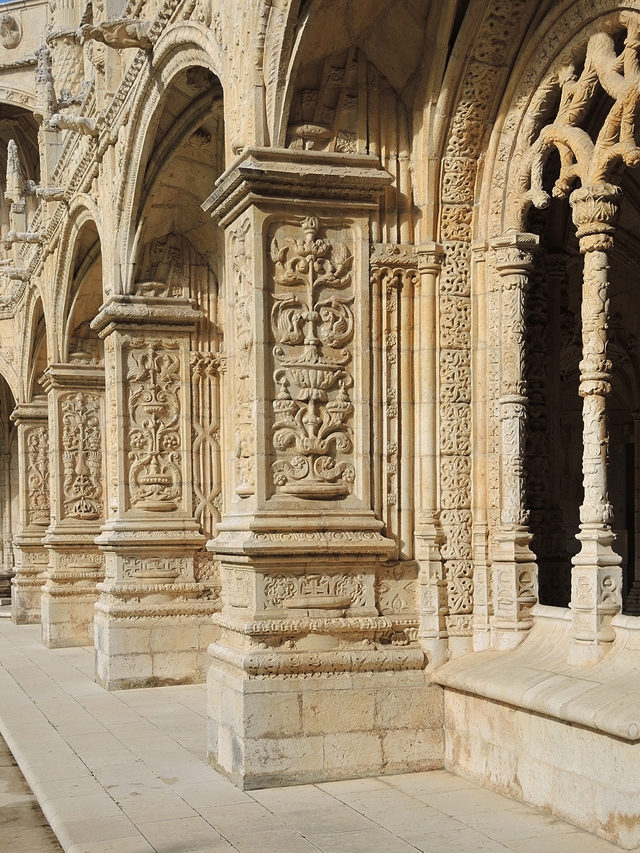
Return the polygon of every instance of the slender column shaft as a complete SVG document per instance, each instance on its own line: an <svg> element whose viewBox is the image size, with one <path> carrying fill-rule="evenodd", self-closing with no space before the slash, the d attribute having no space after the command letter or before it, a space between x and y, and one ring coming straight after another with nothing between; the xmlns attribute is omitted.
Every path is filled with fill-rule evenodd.
<svg viewBox="0 0 640 853"><path fill-rule="evenodd" d="M501 505L500 528L496 536L497 547L493 556L493 580L495 645L499 648L509 648L518 644L532 623L528 612L537 600L537 568L534 555L529 546L532 537L528 527L528 513L526 506L524 463L528 398L524 371L525 351L525 294L533 261L532 251L538 242L537 235L513 232L502 236L491 243L496 251L496 266L502 282L502 369L500 407L502 456L501 465Z"/></svg>
<svg viewBox="0 0 640 853"><path fill-rule="evenodd" d="M438 483L437 380L438 372L437 349L437 295L438 279L444 254L442 246L435 243L424 243L416 247L420 280L417 303L417 315L419 323L416 329L416 368L418 403L416 407L417 422L415 431L418 443L419 475L418 479L419 493L415 496L418 509L415 539L416 557L420 566L418 579L420 600L419 617L419 637L422 647L429 652L430 661L434 667L445 660L447 645L446 615L447 593L440 550L441 536L438 508Z"/></svg>
<svg viewBox="0 0 640 853"><path fill-rule="evenodd" d="M606 399L611 390L611 364L607 357L607 332L609 316L609 275L608 252L613 246L613 227L621 195L619 187L605 184L573 191L570 199L584 262L582 301L582 352L579 393L583 400L583 477L584 497L580 512L580 531L577 535L582 550L573 558L571 608L573 612L572 645L568 662L576 664L588 663L606 653L615 638L610 619L621 609L621 558L611 549L615 536L611 528L613 513L608 494L608 437Z"/></svg>

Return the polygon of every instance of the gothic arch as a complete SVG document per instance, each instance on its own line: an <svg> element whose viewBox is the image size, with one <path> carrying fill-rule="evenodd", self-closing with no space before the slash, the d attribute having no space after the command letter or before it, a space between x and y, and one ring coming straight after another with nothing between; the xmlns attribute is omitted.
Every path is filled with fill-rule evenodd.
<svg viewBox="0 0 640 853"><path fill-rule="evenodd" d="M56 262L55 275L51 294L52 316L52 361L57 362L65 359L67 339L67 331L65 323L69 316L73 295L74 265L83 234L89 229L95 230L99 252L103 244L101 215L96 203L88 194L76 195L70 205L66 223L61 231ZM85 248L91 253L93 249L93 244Z"/></svg>
<svg viewBox="0 0 640 853"><path fill-rule="evenodd" d="M130 112L137 120L127 131L121 129L116 151L128 149L127 167L120 176L120 182L116 196L116 221L120 240L116 246L114 260L121 268L113 270L117 280L108 285L116 292L126 292L131 286L138 244L141 237L140 208L143 192L144 172L150 157L163 106L172 83L180 73L194 67L206 69L221 82L221 68L215 58L219 52L219 47L211 30L195 22L177 24L166 31L155 45L150 68L140 84ZM203 201L207 191L203 190Z"/></svg>

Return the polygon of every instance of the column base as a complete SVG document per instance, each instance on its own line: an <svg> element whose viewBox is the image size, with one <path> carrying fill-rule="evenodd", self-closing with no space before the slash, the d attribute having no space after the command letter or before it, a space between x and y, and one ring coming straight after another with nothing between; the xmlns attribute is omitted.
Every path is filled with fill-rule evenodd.
<svg viewBox="0 0 640 853"><path fill-rule="evenodd" d="M42 589L42 642L46 648L58 648L92 646L94 632L93 625L95 604L98 599L97 583L104 578L104 556L90 545L86 545L80 549L66 550L50 549L49 556L51 569L44 574L45 584Z"/></svg>
<svg viewBox="0 0 640 853"><path fill-rule="evenodd" d="M214 643L209 650L213 658L208 678L208 762L243 790L436 769L443 767L442 691L424 670L424 655L418 647L299 653L238 652Z"/></svg>
<svg viewBox="0 0 640 853"><path fill-rule="evenodd" d="M47 649L92 646L94 641L94 631L93 624L95 604L98 598L94 579L87 590L75 588L73 583L49 587L50 580L43 589L41 627L42 625L42 643Z"/></svg>
<svg viewBox="0 0 640 853"><path fill-rule="evenodd" d="M41 620L41 608L42 588L45 581L44 574L48 567L48 552L42 547L25 548L16 543L16 559L15 574L11 581L11 619L16 624L39 624Z"/></svg>
<svg viewBox="0 0 640 853"><path fill-rule="evenodd" d="M207 651L208 647L218 636L219 630L210 619L219 606L215 598L197 598L209 594L202 584L104 584L99 585L101 598L97 605L94 623L95 636L96 682L108 690L152 687L205 682L210 661Z"/></svg>

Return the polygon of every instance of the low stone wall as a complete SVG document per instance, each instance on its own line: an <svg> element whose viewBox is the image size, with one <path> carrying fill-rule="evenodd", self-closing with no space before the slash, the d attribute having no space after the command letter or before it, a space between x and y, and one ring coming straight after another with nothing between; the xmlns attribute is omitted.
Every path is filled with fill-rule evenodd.
<svg viewBox="0 0 640 853"><path fill-rule="evenodd" d="M581 727L455 690L445 689L446 769L487 786L502 794L547 810L627 849L640 845L640 744L627 742Z"/></svg>

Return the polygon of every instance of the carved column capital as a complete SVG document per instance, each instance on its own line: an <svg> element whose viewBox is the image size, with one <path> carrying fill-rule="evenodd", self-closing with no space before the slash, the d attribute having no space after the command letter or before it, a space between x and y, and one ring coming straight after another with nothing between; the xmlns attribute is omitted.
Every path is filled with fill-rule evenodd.
<svg viewBox="0 0 640 853"><path fill-rule="evenodd" d="M533 268L534 253L539 243L538 235L525 232L510 231L490 241L491 248L495 251L496 261L495 259L496 268L502 277L527 273Z"/></svg>
<svg viewBox="0 0 640 853"><path fill-rule="evenodd" d="M435 242L427 242L416 245L415 251L417 258L419 272L435 275L439 274L445 255L443 246Z"/></svg>
<svg viewBox="0 0 640 853"><path fill-rule="evenodd" d="M582 187L572 192L569 199L572 210L572 218L577 230L576 234L580 242L580 250L583 254L589 252L610 250L613 246L613 236L623 194L620 187L607 183L597 185Z"/></svg>

